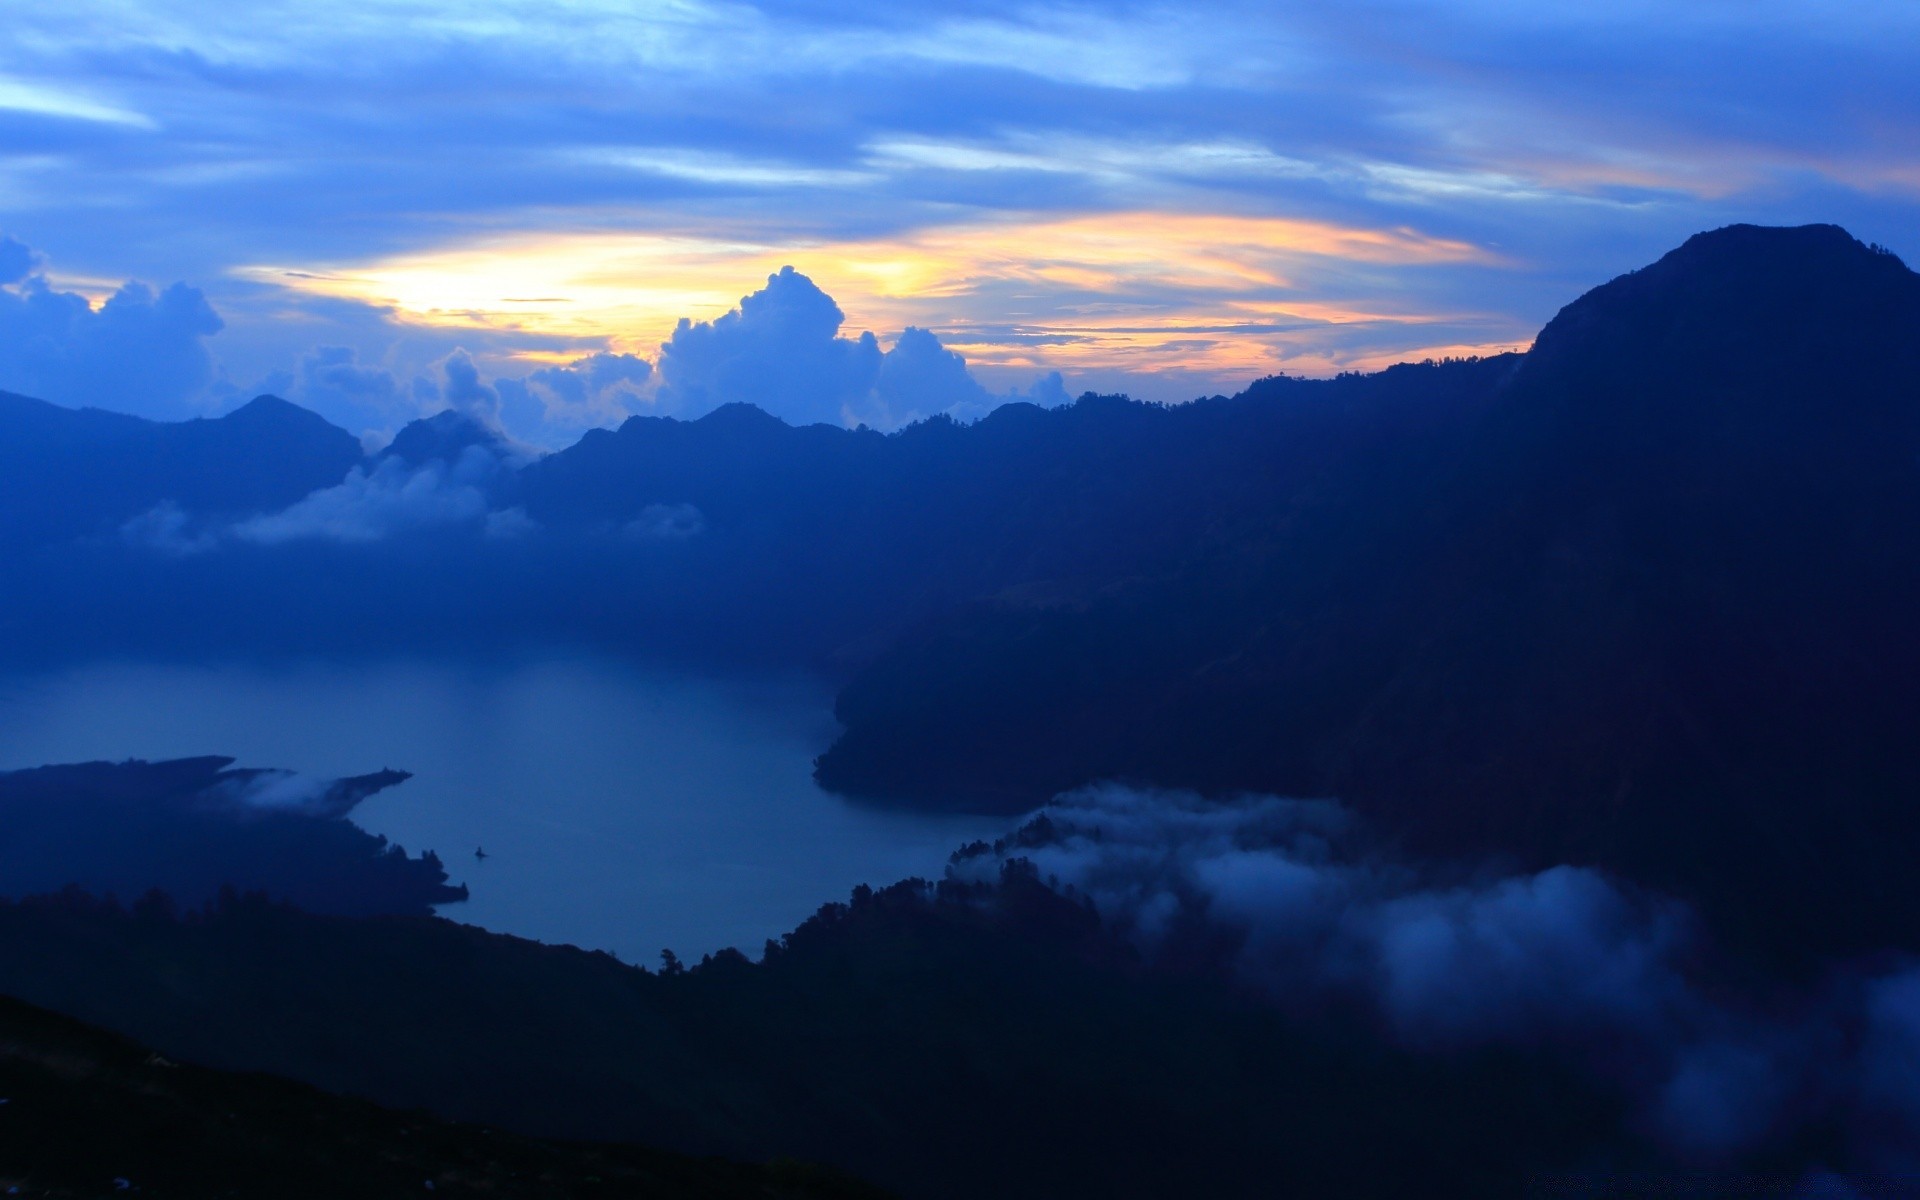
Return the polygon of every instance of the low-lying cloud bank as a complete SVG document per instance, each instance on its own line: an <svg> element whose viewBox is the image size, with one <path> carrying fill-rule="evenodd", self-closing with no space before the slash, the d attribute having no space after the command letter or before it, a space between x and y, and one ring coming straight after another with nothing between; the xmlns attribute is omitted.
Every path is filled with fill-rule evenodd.
<svg viewBox="0 0 1920 1200"><path fill-rule="evenodd" d="M468 527L490 538L518 537L538 527L520 505L506 503L514 484L513 471L524 461L511 446L492 440L459 447L445 455L416 460L391 452L352 469L342 483L315 491L285 509L232 521L193 514L168 501L122 524L119 535L129 545L169 555L195 555L233 544L271 546L303 541L366 544L421 531Z"/></svg>
<svg viewBox="0 0 1920 1200"><path fill-rule="evenodd" d="M1333 1011L1366 1011L1397 1044L1436 1055L1492 1045L1552 1053L1616 1086L1629 1101L1639 1130L1682 1160L1715 1169L1798 1144L1832 1147L1841 1161L1808 1161L1806 1170L1880 1176L1920 1171L1920 967L1906 960L1836 965L1820 986L1729 980L1685 907L1575 865L1512 876L1401 862L1372 848L1350 814L1332 802L1249 797L1225 804L1107 785L1063 796L1019 832L995 845L976 844L954 855L952 877L986 882L1019 858L1050 885L1085 897L1153 962L1218 968L1304 1020ZM1822 1187L1843 1187L1841 1176L1826 1175Z"/></svg>
<svg viewBox="0 0 1920 1200"><path fill-rule="evenodd" d="M416 465L397 457L382 458L370 467L356 467L340 485L315 492L285 510L241 521L226 531L235 540L265 545L308 539L362 544L417 530L470 523L483 524L489 532L515 533L528 521L522 509L494 509L489 495L505 467L500 456L483 447L470 446L451 462L433 460Z"/></svg>

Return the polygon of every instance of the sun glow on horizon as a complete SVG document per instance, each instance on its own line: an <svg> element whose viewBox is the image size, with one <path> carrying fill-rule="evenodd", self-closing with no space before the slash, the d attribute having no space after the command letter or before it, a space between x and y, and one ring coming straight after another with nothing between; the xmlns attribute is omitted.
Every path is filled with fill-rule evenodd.
<svg viewBox="0 0 1920 1200"><path fill-rule="evenodd" d="M682 319L711 321L783 266L792 265L833 296L847 315L846 333L870 329L888 339L910 324L932 329L979 367L1249 376L1281 370L1334 371L1381 353L1316 344L1315 331L1398 330L1385 339L1416 358L1435 337L1418 326L1485 322L1481 316L1411 309L1373 276L1400 270L1459 265L1503 266L1491 250L1405 228L1361 228L1303 219L1143 211L935 226L882 240L756 240L686 232L583 232L508 234L362 264L244 267L243 277L307 293L378 304L411 323L567 338L652 357ZM1341 294L1366 287L1373 294L1351 300L1324 287L1327 279L1347 280ZM549 349L514 356L549 362L562 354ZM1511 334L1484 343L1512 346Z"/></svg>

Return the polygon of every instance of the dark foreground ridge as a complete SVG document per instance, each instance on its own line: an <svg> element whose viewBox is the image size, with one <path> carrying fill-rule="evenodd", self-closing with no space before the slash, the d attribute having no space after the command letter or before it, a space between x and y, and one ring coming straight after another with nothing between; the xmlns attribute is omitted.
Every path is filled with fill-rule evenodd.
<svg viewBox="0 0 1920 1200"><path fill-rule="evenodd" d="M1390 1048L1358 1014L1305 1021L1239 994L1196 960L1192 974L1149 972L1085 908L1016 870L1005 887L932 892L911 883L826 907L757 965L734 953L652 974L597 954L541 945L431 918L335 919L245 899L182 920L148 909L124 910L74 897L0 906L0 990L127 1032L174 1060L286 1075L334 1091L540 1136L639 1142L697 1155L824 1162L925 1200L1067 1197L1518 1196L1531 1172L1605 1157L1629 1165L1663 1161L1623 1124L1621 1099L1552 1058L1491 1048L1432 1058ZM367 1116L390 1139L405 1119Z"/></svg>
<svg viewBox="0 0 1920 1200"><path fill-rule="evenodd" d="M801 1163L752 1166L626 1147L540 1141L482 1127L449 1123L420 1112L398 1112L259 1074L235 1074L176 1063L138 1044L15 1000L0 998L0 1187L8 1196L94 1198L135 1195L160 1200L272 1200L283 1196L324 1200L438 1197L507 1197L523 1200L571 1200L595 1197L658 1200L884 1200L884 1193Z"/></svg>

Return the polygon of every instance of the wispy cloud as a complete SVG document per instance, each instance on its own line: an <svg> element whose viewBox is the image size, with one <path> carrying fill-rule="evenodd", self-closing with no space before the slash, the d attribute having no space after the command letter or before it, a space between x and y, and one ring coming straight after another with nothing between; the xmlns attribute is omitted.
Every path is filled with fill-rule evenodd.
<svg viewBox="0 0 1920 1200"><path fill-rule="evenodd" d="M1045 366L1155 392L1154 378L1219 385L1251 368L1331 369L1439 347L1513 344L1581 289L1648 260L1692 232L1730 221L1837 220L1904 251L1920 209L1919 8L1878 2L1817 9L1798 0L1715 0L1684 6L1375 0L1278 6L1231 0L1200 19L1168 5L1136 3L725 3L702 0L345 0L326 9L274 0L209 17L190 0L74 0L13 13L0 57L0 194L10 225L72 276L190 280L229 318L221 361L293 365L316 345L349 345L365 360L386 356L392 341L450 330L556 360L605 351L650 354L680 316L717 317L754 281L789 261L821 282L859 328L939 330L986 372ZM268 317L292 310L287 289L391 306L404 335L345 319L288 351ZM1260 335L1250 347L1117 330L1312 320L1313 306L1389 317ZM998 358L990 326L1033 330L1021 358ZM332 291L285 271L345 276Z"/></svg>
<svg viewBox="0 0 1920 1200"><path fill-rule="evenodd" d="M151 129L155 123L144 115L60 85L0 76L0 109L83 121L122 125Z"/></svg>

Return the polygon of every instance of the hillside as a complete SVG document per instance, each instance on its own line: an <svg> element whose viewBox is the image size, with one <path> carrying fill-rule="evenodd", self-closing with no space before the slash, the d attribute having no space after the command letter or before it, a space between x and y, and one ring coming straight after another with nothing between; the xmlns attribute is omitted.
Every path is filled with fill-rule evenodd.
<svg viewBox="0 0 1920 1200"><path fill-rule="evenodd" d="M1313 509L1273 510L1265 532L1073 607L1004 600L969 606L892 647L841 693L845 736L819 763L822 782L853 794L920 803L997 796L1011 809L1097 778L1127 778L1205 790L1340 796L1427 852L1510 855L1524 863L1595 862L1701 902L1730 935L1785 953L1920 944L1920 896L1904 864L1920 849L1919 787L1920 647L1909 621L1920 588L1920 276L1830 226L1780 231L1738 227L1697 237L1653 266L1595 290L1563 311L1484 404L1404 439L1400 461L1342 462L1315 491Z"/></svg>

